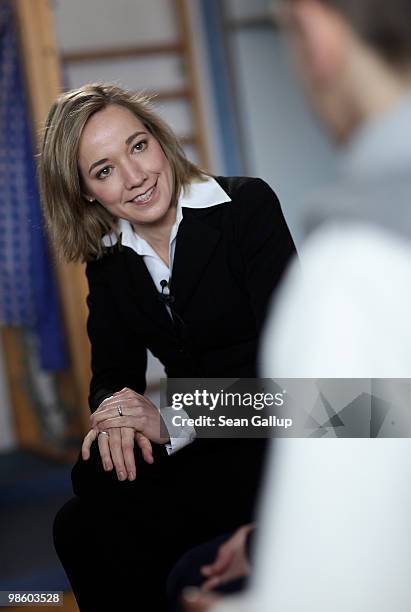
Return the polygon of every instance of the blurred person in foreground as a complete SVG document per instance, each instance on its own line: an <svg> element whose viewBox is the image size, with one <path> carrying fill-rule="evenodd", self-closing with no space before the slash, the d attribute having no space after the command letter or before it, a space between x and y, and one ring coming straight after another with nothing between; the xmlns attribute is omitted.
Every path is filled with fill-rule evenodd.
<svg viewBox="0 0 411 612"><path fill-rule="evenodd" d="M409 285L411 272L411 3L407 0L285 0L278 4L278 15L289 36L307 94L316 112L341 149L339 180L316 196L306 209L308 236L301 254L302 278L296 266L291 267L266 329L263 347L264 377L339 378L411 378L411 292ZM405 612L411 610L411 486L411 445L409 439L353 439L301 440L276 440L271 453L258 530L256 556L250 590L245 596L211 605L217 595L192 591L186 601L186 610L267 612L271 611L342 612ZM214 582L221 582L228 571L226 564L219 577L217 562ZM210 585L210 565L205 572ZM231 559L240 557L241 549Z"/></svg>
<svg viewBox="0 0 411 612"><path fill-rule="evenodd" d="M87 328L91 344L92 376L90 387L91 426L72 474L75 497L59 511L54 524L54 542L82 612L97 609L159 611L165 608L165 581L170 568L187 548L251 520L266 445L264 440L200 439L189 423L184 431L173 425L173 407L160 409L145 395L147 348L161 361L169 378L252 378L256 376L257 343L269 299L295 249L275 194L262 179L212 177L187 159L174 133L151 108L146 97L110 84L90 84L62 94L53 105L48 116L40 160L40 175L45 216L58 253L67 261L85 261L89 287Z"/></svg>

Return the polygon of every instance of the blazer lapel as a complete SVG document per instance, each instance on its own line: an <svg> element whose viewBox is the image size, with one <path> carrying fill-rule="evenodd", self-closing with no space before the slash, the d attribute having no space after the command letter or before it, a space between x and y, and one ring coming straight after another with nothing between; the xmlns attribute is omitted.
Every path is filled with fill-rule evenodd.
<svg viewBox="0 0 411 612"><path fill-rule="evenodd" d="M207 265L220 239L221 231L212 226L208 221L215 207L203 209L195 209L183 208L183 217L178 232L171 279L171 292L175 297L175 308L177 312L182 313L188 301L203 277L203 270Z"/></svg>
<svg viewBox="0 0 411 612"><path fill-rule="evenodd" d="M120 273L122 288L126 287L130 293L131 303L132 303L157 325L170 333L175 334L172 320L164 305L159 299L159 293L142 258L129 247L123 247L120 253L121 269Z"/></svg>
<svg viewBox="0 0 411 612"><path fill-rule="evenodd" d="M182 313L187 303L203 277L203 272L209 261L221 237L221 231L210 223L210 219L215 216L214 207L204 209L195 209L183 208L183 217L178 232L171 279L170 293L175 297L175 309L177 313ZM159 299L159 293L142 258L129 247L123 247L112 261L112 278L117 290L125 294L126 301L139 310L157 326L175 337L177 332L174 324L165 306Z"/></svg>

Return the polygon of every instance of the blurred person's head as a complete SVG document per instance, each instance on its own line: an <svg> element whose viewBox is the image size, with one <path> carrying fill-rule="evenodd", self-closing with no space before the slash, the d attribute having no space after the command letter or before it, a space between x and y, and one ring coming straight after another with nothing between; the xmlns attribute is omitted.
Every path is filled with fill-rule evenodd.
<svg viewBox="0 0 411 612"><path fill-rule="evenodd" d="M187 160L175 134L153 110L146 96L107 84L89 84L63 94L54 102L47 117L39 165L39 171L44 213L49 232L58 254L68 261L87 260L103 254L102 236L115 230L118 218L129 220L133 225L148 226L160 222L177 200L182 188L195 178L201 179L203 175L197 167Z"/></svg>
<svg viewBox="0 0 411 612"><path fill-rule="evenodd" d="M339 141L346 141L355 129L365 121L379 115L393 106L411 84L411 0L278 0L279 14L289 32L305 87L314 107Z"/></svg>

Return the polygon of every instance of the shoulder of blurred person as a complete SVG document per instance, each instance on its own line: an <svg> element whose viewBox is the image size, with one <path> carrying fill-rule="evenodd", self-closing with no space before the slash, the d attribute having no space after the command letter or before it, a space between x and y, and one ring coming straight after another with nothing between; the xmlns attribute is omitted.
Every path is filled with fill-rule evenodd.
<svg viewBox="0 0 411 612"><path fill-rule="evenodd" d="M379 228L363 223L328 223L314 233L301 250L302 273L296 265L292 267L274 304L266 326L262 348L263 375L267 377L334 378L411 377L411 332L408 323L411 300L411 289L405 280L411 275L411 243Z"/></svg>
<svg viewBox="0 0 411 612"><path fill-rule="evenodd" d="M411 292L404 280L411 273L411 217L409 213L411 186L409 167L408 144L402 135L411 124L411 91L382 116L364 123L341 154L339 180L314 195L306 205L305 226L307 238L300 253L302 273L291 269L286 282L272 308L263 344L264 376L333 377L410 377L411 335L408 343L408 310L411 305Z"/></svg>
<svg viewBox="0 0 411 612"><path fill-rule="evenodd" d="M392 109L381 116L368 121L359 129L350 142L343 150L340 157L340 171L337 181L313 195L306 201L304 219L304 231L309 235L327 222L349 220L366 222L411 240L411 217L409 213L411 186L411 175L409 167L409 141L403 136L411 128L411 88Z"/></svg>

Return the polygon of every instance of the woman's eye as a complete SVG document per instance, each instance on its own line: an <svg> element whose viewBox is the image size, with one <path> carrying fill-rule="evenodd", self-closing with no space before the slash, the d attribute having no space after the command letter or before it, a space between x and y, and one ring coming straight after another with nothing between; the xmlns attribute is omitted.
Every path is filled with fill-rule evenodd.
<svg viewBox="0 0 411 612"><path fill-rule="evenodd" d="M111 169L110 167L106 167L102 169L96 174L96 178L98 179L102 179L107 177L111 173Z"/></svg>
<svg viewBox="0 0 411 612"><path fill-rule="evenodd" d="M133 145L133 150L139 152L143 151L146 147L147 145L147 141L145 140L141 140L143 141L138 142Z"/></svg>

